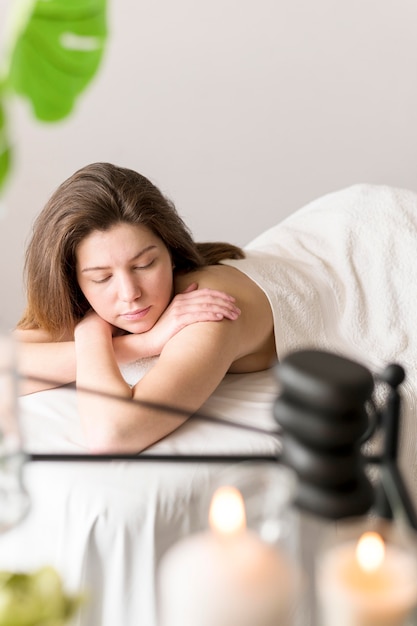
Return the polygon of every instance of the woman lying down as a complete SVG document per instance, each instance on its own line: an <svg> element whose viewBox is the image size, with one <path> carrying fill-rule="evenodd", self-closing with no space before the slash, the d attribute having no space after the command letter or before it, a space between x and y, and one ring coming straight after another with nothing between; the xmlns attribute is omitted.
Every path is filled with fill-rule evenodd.
<svg viewBox="0 0 417 626"><path fill-rule="evenodd" d="M375 370L395 360L404 366L408 375L406 393L415 397L417 362L417 291L410 286L417 284L417 193L383 186L357 185L319 198L253 240L244 250L225 243L195 243L175 208L149 180L136 172L106 163L96 163L84 167L59 186L36 221L26 257L27 307L15 333L20 343L20 371L26 378L23 394L75 382L78 389L93 389L106 394L184 408L184 414L176 416L140 403L113 401L108 397L78 392L78 406L86 441L93 452L139 452L172 432L204 404L228 372L254 372L270 368L288 352L302 348L329 349L360 360ZM127 381L122 373L130 363L153 356L152 366L139 380ZM416 419L405 425L414 432Z"/></svg>
<svg viewBox="0 0 417 626"><path fill-rule="evenodd" d="M75 381L79 389L86 388L124 397L184 408L190 416L207 400L227 372L251 372L269 368L276 360L272 311L265 293L246 275L220 261L245 256L239 248L226 244L196 244L173 206L150 181L138 173L106 163L96 163L79 170L58 188L36 220L26 257L27 307L15 333L20 343L20 371L27 379L22 393L29 393ZM121 452L142 450L167 435L183 423L188 416L176 416L132 403L113 402L108 398L79 392L79 411L88 444L93 452ZM141 358L160 355L151 370L133 386L127 384L120 371L120 367Z"/></svg>

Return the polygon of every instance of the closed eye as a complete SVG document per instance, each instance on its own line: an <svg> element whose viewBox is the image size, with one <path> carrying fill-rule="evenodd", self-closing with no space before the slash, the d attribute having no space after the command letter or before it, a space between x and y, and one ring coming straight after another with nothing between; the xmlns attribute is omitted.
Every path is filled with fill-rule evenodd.
<svg viewBox="0 0 417 626"><path fill-rule="evenodd" d="M91 279L93 283L100 284L104 283L110 280L111 276L106 276L106 277L99 279Z"/></svg>
<svg viewBox="0 0 417 626"><path fill-rule="evenodd" d="M155 259L152 259L150 262L144 265L139 265L135 266L135 269L145 269L149 268L155 263Z"/></svg>

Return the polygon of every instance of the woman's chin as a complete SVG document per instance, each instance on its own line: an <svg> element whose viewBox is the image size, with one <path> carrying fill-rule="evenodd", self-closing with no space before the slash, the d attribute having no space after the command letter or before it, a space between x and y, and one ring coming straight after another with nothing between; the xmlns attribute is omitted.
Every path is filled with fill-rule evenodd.
<svg viewBox="0 0 417 626"><path fill-rule="evenodd" d="M119 327L120 331L125 334L142 334L148 332L155 325L149 321L143 321L141 322L135 322L125 323Z"/></svg>

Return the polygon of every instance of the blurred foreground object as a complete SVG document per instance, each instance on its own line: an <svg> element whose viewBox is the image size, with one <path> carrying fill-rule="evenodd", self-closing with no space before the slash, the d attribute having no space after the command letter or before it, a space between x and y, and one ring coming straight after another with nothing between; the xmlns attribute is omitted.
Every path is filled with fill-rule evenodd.
<svg viewBox="0 0 417 626"><path fill-rule="evenodd" d="M79 595L70 595L65 592L60 576L53 567L44 567L30 574L0 571L0 626L63 626L68 623L83 602L83 597Z"/></svg>
<svg viewBox="0 0 417 626"><path fill-rule="evenodd" d="M107 37L106 8L107 0L30 0L23 2L13 2L6 37L5 59L0 64L0 192L11 170L12 158L12 143L7 122L7 110L12 96L17 95L29 100L36 119L46 122L53 122L64 119L71 113L77 99L94 77L101 63Z"/></svg>
<svg viewBox="0 0 417 626"><path fill-rule="evenodd" d="M18 393L17 388L18 383L15 362L15 346L11 335L0 333L0 532L4 532L12 528L24 518L29 510L30 500L23 483L23 468L26 461L26 456L23 451L18 419L17 402Z"/></svg>
<svg viewBox="0 0 417 626"><path fill-rule="evenodd" d="M397 463L400 422L400 395L398 389L405 377L404 368L395 364L388 365L375 379L388 388L384 404L377 407L373 398L374 378L367 368L347 358L325 351L306 350L291 353L277 366L282 392L275 405L274 414L283 431L283 443L282 462L295 470L299 480L298 506L324 518L335 519L366 514L373 507L382 518L390 519L393 513L389 500L396 500L413 528L417 528L417 518L399 471ZM383 449L381 455L366 455L362 446L373 437L378 430L383 436ZM380 478L378 485L371 484L366 469L369 464L378 465Z"/></svg>

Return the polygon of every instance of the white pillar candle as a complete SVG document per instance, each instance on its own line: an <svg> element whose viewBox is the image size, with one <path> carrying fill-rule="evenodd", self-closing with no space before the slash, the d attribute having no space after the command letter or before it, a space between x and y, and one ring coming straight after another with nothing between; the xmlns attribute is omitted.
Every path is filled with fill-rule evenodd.
<svg viewBox="0 0 417 626"><path fill-rule="evenodd" d="M322 626L387 626L402 626L417 602L417 569L415 557L403 548L390 543L386 544L377 533L364 533L358 542L350 541L328 549L318 560L317 579L318 602Z"/></svg>
<svg viewBox="0 0 417 626"><path fill-rule="evenodd" d="M161 564L159 580L160 600L160 626L288 626L291 622L291 615L294 602L295 580L295 570L289 560L274 547L261 540L257 534L246 529L244 504L240 492L233 487L222 487L214 494L210 510L211 531L193 535L175 544L166 554Z"/></svg>

